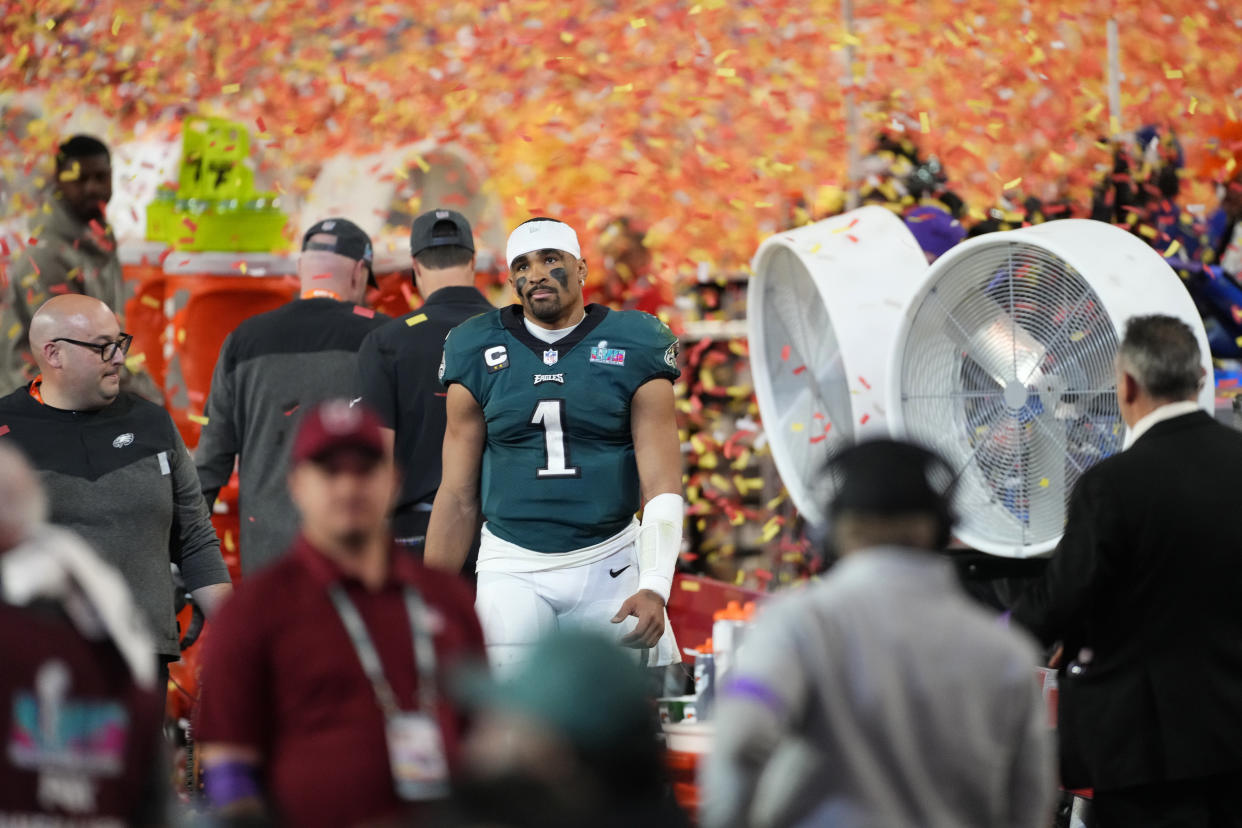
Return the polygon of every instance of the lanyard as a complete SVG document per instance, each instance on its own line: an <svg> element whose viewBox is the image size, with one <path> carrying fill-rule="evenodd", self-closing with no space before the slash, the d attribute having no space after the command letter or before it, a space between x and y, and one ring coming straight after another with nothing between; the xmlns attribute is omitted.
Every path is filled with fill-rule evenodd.
<svg viewBox="0 0 1242 828"><path fill-rule="evenodd" d="M378 704L388 717L400 715L401 710L391 686L384 675L383 667L374 644L356 607L339 584L332 584L329 588L330 597L345 627L364 670L373 687ZM418 592L410 586L404 586L403 593L405 607L410 626L419 681L419 705L426 715L434 716L436 712L436 658L433 641L426 622L426 608Z"/></svg>

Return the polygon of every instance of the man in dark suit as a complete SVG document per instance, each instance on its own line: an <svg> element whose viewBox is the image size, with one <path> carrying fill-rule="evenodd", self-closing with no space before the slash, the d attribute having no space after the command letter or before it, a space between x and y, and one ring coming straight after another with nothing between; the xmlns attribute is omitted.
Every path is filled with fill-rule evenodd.
<svg viewBox="0 0 1242 828"><path fill-rule="evenodd" d="M1242 826L1242 556L1233 519L1238 507L1237 469L1242 468L1242 435L1218 423L1194 403L1203 379L1200 350L1191 329L1178 319L1157 315L1130 319L1117 358L1117 397L1128 431L1125 451L1090 468L1080 479L1070 503L1065 534L1041 580L1029 586L1012 605L1013 617L1048 644L1060 641L1068 664L1061 669L1059 723L1063 785L1095 788L1093 808L1098 826Z"/></svg>

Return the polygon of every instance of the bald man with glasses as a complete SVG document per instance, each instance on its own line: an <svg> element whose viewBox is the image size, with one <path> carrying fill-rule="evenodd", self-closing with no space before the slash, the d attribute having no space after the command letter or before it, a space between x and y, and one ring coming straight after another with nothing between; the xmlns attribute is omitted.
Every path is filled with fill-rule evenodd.
<svg viewBox="0 0 1242 828"><path fill-rule="evenodd" d="M174 587L169 563L177 563L187 588L208 616L232 590L191 457L166 410L120 388L120 374L132 337L121 331L115 315L100 299L70 293L46 301L31 318L30 343L39 374L31 383L0 399L0 439L20 448L40 473L49 496L51 522L75 530L124 575L152 631L160 668L179 658L179 637L174 612Z"/></svg>

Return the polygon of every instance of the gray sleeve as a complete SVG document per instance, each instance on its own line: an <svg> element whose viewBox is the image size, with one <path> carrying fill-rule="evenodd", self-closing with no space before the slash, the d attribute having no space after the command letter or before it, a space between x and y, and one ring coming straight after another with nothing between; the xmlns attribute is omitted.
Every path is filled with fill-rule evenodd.
<svg viewBox="0 0 1242 828"><path fill-rule="evenodd" d="M707 828L728 828L747 825L760 778L793 722L800 718L806 695L802 664L781 613L774 613L771 617L763 618L749 631L731 676L719 688L713 749L700 771L700 783L703 790L699 815L701 824Z"/></svg>
<svg viewBox="0 0 1242 828"><path fill-rule="evenodd" d="M234 373L231 368L233 362L226 357L232 346L232 334L229 334L222 346L214 370L205 411L207 423L203 426L198 447L195 452L195 463L203 498L210 509L219 492L227 483L234 469L236 455L240 447L233 416L235 405Z"/></svg>
<svg viewBox="0 0 1242 828"><path fill-rule="evenodd" d="M33 310L27 305L24 286L35 272L31 250L11 260L8 270L8 283L0 297L0 395L7 394L29 381L28 364L24 358L29 352L29 327Z"/></svg>
<svg viewBox="0 0 1242 828"><path fill-rule="evenodd" d="M192 460L178 432L169 419L169 426L173 439L170 461L174 488L173 523L170 540L170 559L179 565L186 588L190 591L209 585L232 582L222 558L219 544Z"/></svg>
<svg viewBox="0 0 1242 828"><path fill-rule="evenodd" d="M1037 683L1032 676L1031 662L1020 660L1016 667L1018 681L1011 694L1014 701L1015 718L1013 739L1014 751L1011 768L1009 798L1010 813L1006 824L1018 828L1044 828L1051 823L1057 795L1057 784L1052 730L1042 696Z"/></svg>

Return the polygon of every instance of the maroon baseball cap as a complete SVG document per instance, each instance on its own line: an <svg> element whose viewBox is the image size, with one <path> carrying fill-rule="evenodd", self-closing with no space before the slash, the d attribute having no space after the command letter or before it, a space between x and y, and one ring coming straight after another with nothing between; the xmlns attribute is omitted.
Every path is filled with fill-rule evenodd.
<svg viewBox="0 0 1242 828"><path fill-rule="evenodd" d="M302 418L292 449L291 460L294 465L307 460L318 460L335 450L350 449L372 454L377 458L382 457L386 447L381 432L382 424L378 417L368 408L345 399L331 399L317 405Z"/></svg>

